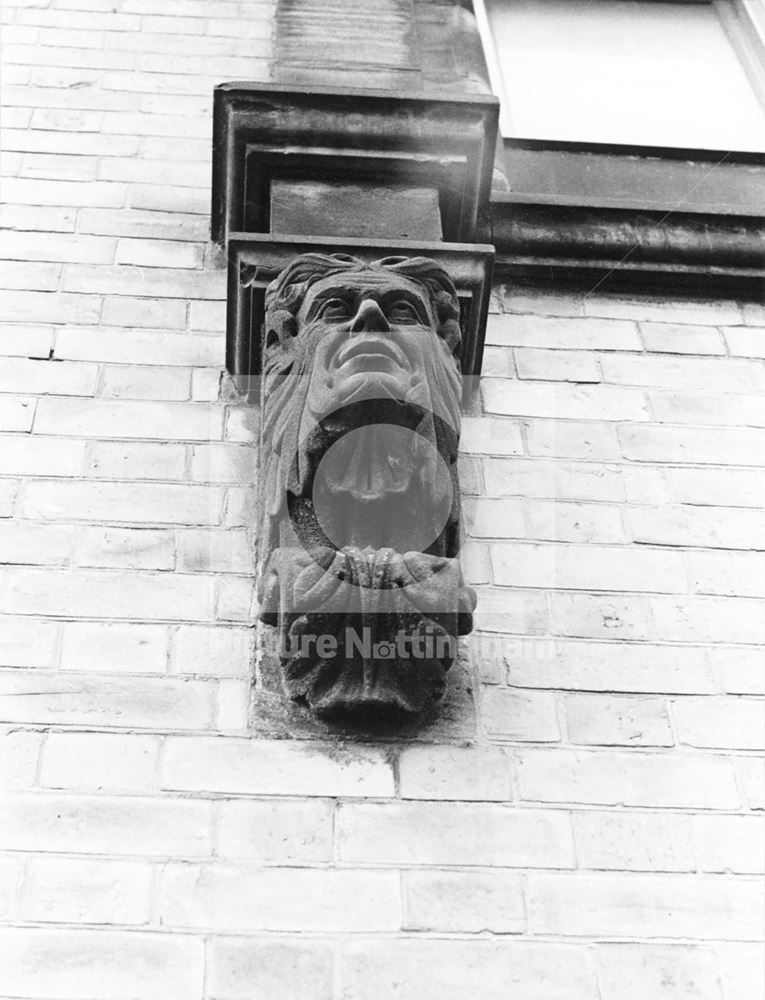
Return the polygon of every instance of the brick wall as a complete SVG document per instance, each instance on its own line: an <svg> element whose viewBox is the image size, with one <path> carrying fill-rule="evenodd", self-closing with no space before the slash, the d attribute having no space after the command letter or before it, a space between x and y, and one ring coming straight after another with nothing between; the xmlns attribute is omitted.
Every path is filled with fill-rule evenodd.
<svg viewBox="0 0 765 1000"><path fill-rule="evenodd" d="M470 643L479 678L479 730L470 744L375 745L247 738L252 598L252 419L245 406L218 400L224 321L222 261L208 243L211 87L226 78L267 79L273 3L250 0L5 0L3 215L0 362L0 748L0 998L47 1000L453 1000L761 1000L763 826L763 640L765 636L765 471L765 312L748 303L632 299L497 287L488 334L483 415L466 419L464 440L470 576L480 591L479 629Z"/></svg>

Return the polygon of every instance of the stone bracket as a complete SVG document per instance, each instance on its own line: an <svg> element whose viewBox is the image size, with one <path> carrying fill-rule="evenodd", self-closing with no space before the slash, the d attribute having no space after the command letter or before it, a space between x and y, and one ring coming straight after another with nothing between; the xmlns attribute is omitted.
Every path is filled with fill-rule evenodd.
<svg viewBox="0 0 765 1000"><path fill-rule="evenodd" d="M214 96L212 213L212 239L223 245L234 233L271 231L272 187L275 181L378 185L407 188L430 188L437 192L444 240L459 242L473 242L480 217L487 207L496 143L499 102L491 95L471 95L454 99L326 88L300 90L271 84L227 83L217 86Z"/></svg>
<svg viewBox="0 0 765 1000"><path fill-rule="evenodd" d="M228 246L228 272L226 365L238 391L249 392L249 377L260 375L262 360L262 334L265 287L296 257L305 253L347 253L369 262L389 256L429 257L445 269L455 284L460 302L463 345L461 362L463 377L478 376L481 369L483 341L489 302L495 248L487 245L375 240L246 233L231 233Z"/></svg>

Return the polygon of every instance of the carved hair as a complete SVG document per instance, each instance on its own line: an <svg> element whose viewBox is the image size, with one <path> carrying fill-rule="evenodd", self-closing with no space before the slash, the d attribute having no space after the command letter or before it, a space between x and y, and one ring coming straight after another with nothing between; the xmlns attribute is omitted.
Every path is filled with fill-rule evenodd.
<svg viewBox="0 0 765 1000"><path fill-rule="evenodd" d="M438 333L455 355L459 354L461 339L459 300L453 283L447 272L432 260L422 257L391 256L367 263L351 255L308 253L298 257L288 265L268 287L266 294L266 324L268 330L280 313L278 325L284 325L284 311L294 318L297 314L307 291L315 282L335 274L368 271L382 271L407 278L426 289L438 321Z"/></svg>

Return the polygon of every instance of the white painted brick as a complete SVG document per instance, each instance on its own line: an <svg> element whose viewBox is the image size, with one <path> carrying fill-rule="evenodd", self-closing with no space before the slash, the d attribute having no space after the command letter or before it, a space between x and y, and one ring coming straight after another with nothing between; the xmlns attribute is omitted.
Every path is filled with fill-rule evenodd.
<svg viewBox="0 0 765 1000"><path fill-rule="evenodd" d="M725 1000L760 1000L762 993L762 985L765 980L765 959L761 943L748 945L742 944L717 944L716 947Z"/></svg>
<svg viewBox="0 0 765 1000"><path fill-rule="evenodd" d="M751 698L718 696L701 698L687 697L673 701L672 712L679 741L693 746L702 747L754 750L765 750L765 701Z"/></svg>
<svg viewBox="0 0 765 1000"><path fill-rule="evenodd" d="M6 320L16 322L82 324L97 324L102 300L97 295L74 295L50 292L0 291L0 313Z"/></svg>
<svg viewBox="0 0 765 1000"><path fill-rule="evenodd" d="M664 815L660 812L604 811L590 810L574 814L574 829L579 867L590 869L675 872L694 871L696 866L692 817L681 813Z"/></svg>
<svg viewBox="0 0 765 1000"><path fill-rule="evenodd" d="M252 684L251 675L243 678L231 679L221 679L217 685L217 705L215 730L219 733L232 736L246 735L249 731L249 713Z"/></svg>
<svg viewBox="0 0 765 1000"><path fill-rule="evenodd" d="M765 552L705 552L694 551L686 553L686 559L690 588L694 593L751 597L765 597ZM763 524L764 547L765 549L765 522Z"/></svg>
<svg viewBox="0 0 765 1000"><path fill-rule="evenodd" d="M547 419L531 419L522 421L530 455L548 458L563 458L602 461L619 460L621 454L613 427L605 423Z"/></svg>
<svg viewBox="0 0 765 1000"><path fill-rule="evenodd" d="M528 537L537 540L564 541L589 543L619 543L627 541L620 510L616 505L559 501L531 500L526 505L526 513Z"/></svg>
<svg viewBox="0 0 765 1000"><path fill-rule="evenodd" d="M490 872L469 871L465 872L414 870L405 873L403 882L407 916L404 923L405 929L419 931L478 933L485 931L496 933L517 933L525 930L525 914L522 879L516 874L501 870Z"/></svg>
<svg viewBox="0 0 765 1000"><path fill-rule="evenodd" d="M92 527L79 529L76 537L73 558L75 564L86 567L103 567L169 570L175 567L174 535L173 531Z"/></svg>
<svg viewBox="0 0 765 1000"><path fill-rule="evenodd" d="M279 800L222 802L219 807L217 855L225 859L245 859L264 863L289 865L328 862L332 860L332 825L333 804L331 800L310 799L305 801L281 799Z"/></svg>
<svg viewBox="0 0 765 1000"><path fill-rule="evenodd" d="M66 131L48 131L25 129L9 136L9 147L23 151L92 156L127 156L136 155L139 145L137 139L130 137ZM42 221L46 212L37 206L32 216L33 225L18 225L14 228L47 231L73 232L75 227L73 223L76 211L61 207L46 208L54 223L48 228ZM105 64L107 57L98 52L82 50L64 50L73 53L72 59L81 61L82 67L77 73L87 72L86 62ZM45 55L54 70L57 56L63 51L47 47ZM27 206L9 206L10 217L14 219L23 212L26 216ZM87 209L82 211L116 215L113 209ZM92 232L87 228L82 232ZM72 224L67 223L71 216Z"/></svg>
<svg viewBox="0 0 765 1000"><path fill-rule="evenodd" d="M481 712L485 728L490 736L504 740L528 742L554 742L560 739L554 695L544 692L520 691L491 687L483 692Z"/></svg>
<svg viewBox="0 0 765 1000"><path fill-rule="evenodd" d="M671 470L670 474L679 503L740 507L762 507L762 498L765 494L765 470L756 469L712 468L679 468Z"/></svg>
<svg viewBox="0 0 765 1000"><path fill-rule="evenodd" d="M193 739L168 739L162 774L162 788L184 791L215 791L223 793L322 796L389 796L393 794L393 778L391 768L382 751L357 745L351 750L343 751L333 746L307 742L199 738Z"/></svg>
<svg viewBox="0 0 765 1000"><path fill-rule="evenodd" d="M634 295L623 299L613 296L588 295L584 301L585 314L589 316L628 317L638 320L695 324L703 323L715 326L728 323L736 324L741 322L742 315L741 310L737 303L729 300L694 300L685 299L678 301L667 298L654 298Z"/></svg>
<svg viewBox="0 0 765 1000"><path fill-rule="evenodd" d="M0 273L0 287L4 289L19 289L33 291L52 292L58 288L62 270L61 264L45 263L32 263L13 261L4 261ZM9 182L9 178L5 178L5 182Z"/></svg>
<svg viewBox="0 0 765 1000"><path fill-rule="evenodd" d="M0 665L10 667L42 667L52 665L56 647L59 626L54 623L23 617L14 617L4 614L0 618Z"/></svg>
<svg viewBox="0 0 765 1000"><path fill-rule="evenodd" d="M578 691L615 691L653 693L715 693L720 687L716 672L719 668L716 661L710 662L710 651L700 647L620 642L590 642L578 640L525 638L506 642L503 657L509 684L519 687L551 688ZM734 655L740 654L740 647L736 647Z"/></svg>
<svg viewBox="0 0 765 1000"><path fill-rule="evenodd" d="M666 703L663 699L634 696L619 696L605 694L573 694L566 697L564 701L569 741L574 744L640 746L672 746L674 742Z"/></svg>
<svg viewBox="0 0 765 1000"><path fill-rule="evenodd" d="M765 512L702 506L670 507L643 506L625 510L626 527L636 542L663 545L683 545L719 548L748 548L765 549Z"/></svg>
<svg viewBox="0 0 765 1000"><path fill-rule="evenodd" d="M168 638L165 626L130 624L110 624L91 622L68 622L64 626L61 660L61 666L63 670L138 673L163 673L166 666Z"/></svg>
<svg viewBox="0 0 765 1000"><path fill-rule="evenodd" d="M647 420L649 416L646 396L642 390L608 386L592 386L586 387L557 384L515 382L490 378L482 381L481 389L485 408L488 413L504 415L551 417L561 419L638 421Z"/></svg>
<svg viewBox="0 0 765 1000"><path fill-rule="evenodd" d="M0 480L0 518L11 518L14 514L16 506L19 488L19 482L11 480Z"/></svg>
<svg viewBox="0 0 765 1000"><path fill-rule="evenodd" d="M678 553L657 551L631 546L542 545L523 543L495 543L490 547L495 583L505 586L612 591L684 592L687 588L682 560Z"/></svg>
<svg viewBox="0 0 765 1000"><path fill-rule="evenodd" d="M480 801L502 801L510 798L510 764L504 752L498 748L463 747L434 745L409 747L403 750L399 762L400 793L402 798L411 799Z"/></svg>
<svg viewBox="0 0 765 1000"><path fill-rule="evenodd" d="M0 918L6 921L15 917L18 906L18 900L22 883L23 871L23 858L5 857L0 859Z"/></svg>
<svg viewBox="0 0 765 1000"><path fill-rule="evenodd" d="M72 540L71 529L67 527L15 521L0 522L0 563L26 565L62 565L68 563Z"/></svg>
<svg viewBox="0 0 765 1000"><path fill-rule="evenodd" d="M659 353L704 355L725 355L725 345L719 330L707 326L644 322L639 324L640 332L646 351Z"/></svg>
<svg viewBox="0 0 765 1000"><path fill-rule="evenodd" d="M491 460L484 462L484 475L488 494L495 497L504 495L575 500L620 501L624 499L624 488L618 468L596 463L557 462L540 460L509 459Z"/></svg>
<svg viewBox="0 0 765 1000"><path fill-rule="evenodd" d="M175 242L160 240L123 238L119 240L117 247L116 263L149 267L182 268L198 268L202 267L203 247L187 242Z"/></svg>
<svg viewBox="0 0 765 1000"><path fill-rule="evenodd" d="M209 301L192 301L190 307L190 329L197 331L210 331L221 332L225 329L226 317L225 303Z"/></svg>
<svg viewBox="0 0 765 1000"><path fill-rule="evenodd" d="M614 321L588 318L556 317L525 315L491 316L487 328L487 344L523 347L534 347L560 349L621 351L640 350L642 346L635 323L621 320Z"/></svg>
<svg viewBox="0 0 765 1000"><path fill-rule="evenodd" d="M209 235L209 220L193 215L185 215L169 211L166 207L157 211L123 210L118 213L100 209L83 209L79 214L79 231L96 234L179 240L205 241ZM139 145L138 139L110 135L107 139L116 146L114 155L131 157L136 155ZM161 140L165 155L167 151L167 142ZM167 74L162 74L163 81L167 79ZM131 79L136 80L135 74L130 74ZM217 328L222 332L225 324Z"/></svg>
<svg viewBox="0 0 765 1000"><path fill-rule="evenodd" d="M252 447L228 443L196 445L192 449L191 478L199 482L247 484L256 482L257 468L257 455Z"/></svg>
<svg viewBox="0 0 765 1000"><path fill-rule="evenodd" d="M220 489L197 485L158 483L115 483L98 481L61 482L39 480L28 483L22 506L23 516L56 520L105 521L110 522L202 525L219 523L222 498Z"/></svg>
<svg viewBox="0 0 765 1000"><path fill-rule="evenodd" d="M712 950L693 947L684 944L659 946L642 944L603 943L598 945L596 953L599 967L602 1000L681 1000L722 1000L716 960Z"/></svg>
<svg viewBox="0 0 765 1000"><path fill-rule="evenodd" d="M53 328L29 325L17 326L3 324L0 328L0 355L7 357L16 356L27 358L47 358L53 345Z"/></svg>
<svg viewBox="0 0 765 1000"><path fill-rule="evenodd" d="M77 854L107 853L113 855L196 857L207 856L211 853L211 806L208 802L151 798L44 794L8 794L0 802L4 820L0 828L0 842L3 850L21 850L29 852L63 852Z"/></svg>
<svg viewBox="0 0 765 1000"><path fill-rule="evenodd" d="M2 249L0 253L1 258L33 261L72 262L95 264L107 264L112 262L114 256L115 240L98 237L50 233L24 232L9 232L4 234ZM60 178L62 171L59 156L56 163L57 169L56 173ZM78 162L83 157L77 157Z"/></svg>
<svg viewBox="0 0 765 1000"><path fill-rule="evenodd" d="M13 203L46 206L119 208L125 204L126 192L125 185L107 182L76 182L7 178L4 187L4 196ZM72 127L68 123L67 130Z"/></svg>
<svg viewBox="0 0 765 1000"><path fill-rule="evenodd" d="M292 1000L333 1000L333 956L331 947L323 942L293 937L282 939L269 935L266 939L221 937L211 940L211 967L209 973L211 994L222 1000L250 1000L254 997L288 997Z"/></svg>
<svg viewBox="0 0 765 1000"><path fill-rule="evenodd" d="M236 627L181 625L174 638L171 667L173 673L226 677L231 676L240 677L249 675L254 637L253 629Z"/></svg>
<svg viewBox="0 0 765 1000"><path fill-rule="evenodd" d="M674 496L670 484L668 470L649 466L625 465L620 468L628 503L669 504L674 502Z"/></svg>
<svg viewBox="0 0 765 1000"><path fill-rule="evenodd" d="M548 350L532 348L516 348L514 352L516 366L519 379L563 381L579 383L597 383L602 380L596 359L590 351L579 351Z"/></svg>
<svg viewBox="0 0 765 1000"><path fill-rule="evenodd" d="M171 435L174 440L215 440L221 436L222 414L211 406L200 403L184 402L75 400L60 398L44 398L39 401L35 429L40 433L94 437L168 439Z"/></svg>
<svg viewBox="0 0 765 1000"><path fill-rule="evenodd" d="M686 875L668 876L611 873L607 875L574 875L530 874L528 891L529 927L535 933L573 935L645 936L655 938L717 938L725 940L759 940L763 922L762 887L756 882Z"/></svg>
<svg viewBox="0 0 765 1000"><path fill-rule="evenodd" d="M504 347L486 346L484 352L481 371L484 377L490 376L494 376L502 378L515 376L515 367L513 361L513 352L508 348Z"/></svg>
<svg viewBox="0 0 765 1000"><path fill-rule="evenodd" d="M537 802L577 802L590 804L659 807L733 809L739 806L739 798L730 761L716 756L667 753L643 753L619 751L580 751L528 748L517 752L519 793L521 800Z"/></svg>
<svg viewBox="0 0 765 1000"><path fill-rule="evenodd" d="M657 426L625 426L618 428L625 458L636 461L716 465L759 465L759 457L765 449L765 432L759 429L710 428Z"/></svg>
<svg viewBox="0 0 765 1000"><path fill-rule="evenodd" d="M31 398L16 398L8 396L0 397L0 431L27 432L31 430L35 413L36 401Z"/></svg>
<svg viewBox="0 0 765 1000"><path fill-rule="evenodd" d="M260 435L260 418L258 410L253 407L247 407L239 405L228 406L225 435L226 441L238 442L253 445L258 442Z"/></svg>
<svg viewBox="0 0 765 1000"><path fill-rule="evenodd" d="M170 865L163 871L158 892L159 919L164 926L214 928L229 930L356 931L394 931L400 929L401 909L398 874L394 872L298 868L255 868L229 865L188 866Z"/></svg>
<svg viewBox="0 0 765 1000"><path fill-rule="evenodd" d="M251 623L255 617L256 609L255 582L253 578L233 577L220 577L218 584L218 595L216 603L216 620L226 622L232 622Z"/></svg>
<svg viewBox="0 0 765 1000"><path fill-rule="evenodd" d="M747 396L733 393L714 395L707 393L670 392L649 392L650 405L657 421L664 423L673 423L699 425L736 426L746 425L761 426L765 423L762 418L762 413L756 413L757 408L762 406L762 398L757 396ZM745 410L749 419L745 418Z"/></svg>
<svg viewBox="0 0 765 1000"><path fill-rule="evenodd" d="M61 289L66 292L86 292L90 294L148 296L187 299L192 297L206 299L225 299L225 275L219 271L209 271L124 265L105 266L94 269L84 265L71 264L66 266ZM106 186L120 188L125 186L100 182ZM136 188L147 188L147 185L140 185ZM134 197L133 206L137 205Z"/></svg>
<svg viewBox="0 0 765 1000"><path fill-rule="evenodd" d="M758 817L736 816L697 816L693 819L696 848L701 870L709 872L722 872L761 874L765 871L765 819Z"/></svg>
<svg viewBox="0 0 765 1000"><path fill-rule="evenodd" d="M694 389L707 390L713 387L715 392L757 392L765 388L765 371L761 365L744 361L725 359L703 359L604 354L601 359L604 381L617 384L663 388L674 390Z"/></svg>
<svg viewBox="0 0 765 1000"><path fill-rule="evenodd" d="M154 992L165 1000L185 1000L201 992L203 981L204 948L202 940L164 934L87 930L50 930L43 928L7 928L0 931L0 947L5 956L3 988L11 995L33 997L61 995L62 969L66 969L66 1000L86 1000L96 996L101 1000L132 1000L137 996L149 996Z"/></svg>
<svg viewBox="0 0 765 1000"><path fill-rule="evenodd" d="M222 338L207 336L196 336L179 333L166 333L162 330L127 330L116 327L103 327L99 329L71 327L58 332L56 344L57 357L130 364L139 359L146 364L213 367L217 369L223 365L224 347ZM72 323L96 322L92 315L90 320L74 319Z"/></svg>
<svg viewBox="0 0 765 1000"><path fill-rule="evenodd" d="M762 328L753 328L732 327L723 329L724 337L731 355L735 356L757 358L765 358L765 335Z"/></svg>
<svg viewBox="0 0 765 1000"><path fill-rule="evenodd" d="M439 939L418 937L378 940L358 938L349 942L344 951L343 989L342 1000L378 1000L383 997L399 1000L457 1000L469 996L480 996L482 1000L507 1000L510 994L514 1000L594 1000L597 987L584 950L549 942L543 943L480 939Z"/></svg>
<svg viewBox="0 0 765 1000"><path fill-rule="evenodd" d="M4 360L0 370L0 392L22 392L40 395L47 394L54 394L58 396L91 396L95 393L97 374L97 366L92 364L40 360L25 358L9 358Z"/></svg>
<svg viewBox="0 0 765 1000"><path fill-rule="evenodd" d="M36 782L37 767L42 741L42 735L38 733L10 730L0 732L0 788L4 790L23 789L32 787Z"/></svg>
<svg viewBox="0 0 765 1000"><path fill-rule="evenodd" d="M126 296L107 296L104 301L101 323L118 327L142 327L168 329L181 329L185 328L187 307L185 302L171 299L160 299L138 298Z"/></svg>
<svg viewBox="0 0 765 1000"><path fill-rule="evenodd" d="M50 856L30 858L26 879L26 896L22 906L23 919L38 922L105 924L145 924L149 921L152 872L148 864Z"/></svg>
<svg viewBox="0 0 765 1000"><path fill-rule="evenodd" d="M525 634L539 634L547 631L549 618L544 594L493 588L479 588L477 592L478 596L478 605L474 620L476 627L489 632L509 632Z"/></svg>
<svg viewBox="0 0 765 1000"><path fill-rule="evenodd" d="M22 437L0 437L0 467L5 475L28 475L79 476L83 469L85 446L84 442L76 441L66 441L34 435Z"/></svg>
<svg viewBox="0 0 765 1000"><path fill-rule="evenodd" d="M153 788L158 756L158 741L152 736L123 735L91 732L49 733L43 752L40 785L47 788L80 790L84 792L103 791L141 792Z"/></svg>
<svg viewBox="0 0 765 1000"><path fill-rule="evenodd" d="M123 399L189 400L190 392L190 370L178 367L170 367L130 366L126 365L114 366L110 365L104 368L101 394L104 398Z"/></svg>
<svg viewBox="0 0 765 1000"><path fill-rule="evenodd" d="M765 605L762 600L735 598L694 596L686 598L666 597L650 597L651 611L658 638L674 641L711 642L737 642L755 644L765 643Z"/></svg>
<svg viewBox="0 0 765 1000"><path fill-rule="evenodd" d="M643 640L655 638L649 598L637 596L622 597L617 594L586 594L558 592L550 595L549 604L550 630L553 635L598 639ZM683 637L671 635L672 639L679 639Z"/></svg>
<svg viewBox="0 0 765 1000"><path fill-rule="evenodd" d="M523 503L519 498L506 498L500 499L479 497L466 499L463 508L463 514L466 537L471 538L523 538L526 534Z"/></svg>
<svg viewBox="0 0 765 1000"><path fill-rule="evenodd" d="M338 821L340 858L345 862L408 865L472 865L506 867L538 867L569 868L574 866L573 842L569 817L558 811L517 810L509 806L480 803L410 802L388 804L344 803L339 808Z"/></svg>
<svg viewBox="0 0 765 1000"><path fill-rule="evenodd" d="M739 646L719 647L709 647L708 655L720 677L722 690L729 694L742 694L765 695L765 671L762 651L756 647L749 649Z"/></svg>
<svg viewBox="0 0 765 1000"><path fill-rule="evenodd" d="M255 569L253 547L247 531L240 529L218 530L205 529L201 530L180 532L178 536L179 570L186 572L223 572L253 574Z"/></svg>
<svg viewBox="0 0 765 1000"><path fill-rule="evenodd" d="M97 478L120 479L178 480L184 478L186 447L181 444L149 443L128 443L104 441L91 442L86 474Z"/></svg>
<svg viewBox="0 0 765 1000"><path fill-rule="evenodd" d="M460 448L463 453L502 455L522 455L524 451L520 428L516 421L475 417L465 417L462 422Z"/></svg>
<svg viewBox="0 0 765 1000"><path fill-rule="evenodd" d="M221 376L219 372L213 369L197 369L192 372L192 389L191 396L194 401L208 401L213 402L217 401L219 397Z"/></svg>

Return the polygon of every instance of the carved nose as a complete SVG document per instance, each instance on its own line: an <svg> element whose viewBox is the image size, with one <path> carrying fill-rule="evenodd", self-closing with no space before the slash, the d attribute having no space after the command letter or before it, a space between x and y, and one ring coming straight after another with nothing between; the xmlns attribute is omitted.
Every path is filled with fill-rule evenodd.
<svg viewBox="0 0 765 1000"><path fill-rule="evenodd" d="M351 323L350 329L351 333L376 332L388 332L390 328L388 321L377 303L372 299L365 299L360 304L356 314Z"/></svg>

